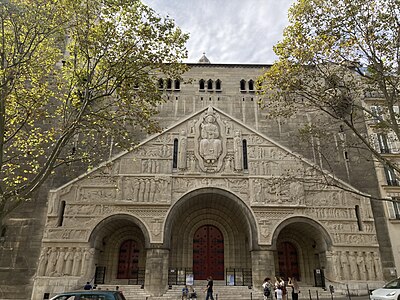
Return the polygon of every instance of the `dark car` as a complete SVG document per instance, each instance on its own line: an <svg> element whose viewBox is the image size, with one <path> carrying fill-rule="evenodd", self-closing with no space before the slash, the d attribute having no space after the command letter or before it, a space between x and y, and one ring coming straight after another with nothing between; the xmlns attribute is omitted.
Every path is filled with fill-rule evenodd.
<svg viewBox="0 0 400 300"><path fill-rule="evenodd" d="M49 300L126 300L122 293L119 291L107 291L97 290L94 290L90 291L77 291L60 293Z"/></svg>

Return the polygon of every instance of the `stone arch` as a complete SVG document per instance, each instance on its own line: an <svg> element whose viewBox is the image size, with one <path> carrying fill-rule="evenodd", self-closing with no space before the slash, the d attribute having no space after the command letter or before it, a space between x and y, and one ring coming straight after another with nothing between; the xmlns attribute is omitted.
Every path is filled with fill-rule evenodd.
<svg viewBox="0 0 400 300"><path fill-rule="evenodd" d="M126 226L132 226L136 227L140 230L143 235L144 240L146 249L150 244L150 236L147 228L142 221L134 216L127 214L116 214L104 218L95 225L89 237L88 241L91 247L95 247L98 242L99 244L98 238L103 235L105 231L110 232L115 231L119 228Z"/></svg>
<svg viewBox="0 0 400 300"><path fill-rule="evenodd" d="M286 219L280 223L273 229L272 242L272 247L276 250L276 245L279 234L281 233L283 229L294 224L298 224L296 227L304 233L308 233L315 236L315 232L311 230L316 228L320 234L319 240L326 244L325 250L329 250L333 244L333 240L329 233L323 225L319 222L308 217L304 216L293 216ZM303 223L304 225L301 230L298 225L302 225Z"/></svg>
<svg viewBox="0 0 400 300"><path fill-rule="evenodd" d="M199 207L203 206L203 209L212 208L217 212L221 213L227 209L233 214L232 218L241 223L245 228L249 236L249 246L250 250L255 250L259 248L258 241L257 227L255 218L251 210L239 197L228 191L218 188L208 187L206 188L202 188L191 191L182 196L176 203L171 206L164 224L164 239L163 243L165 247L169 248L172 229L179 216L186 214L191 211L194 207ZM207 204L199 203L205 200L209 201Z"/></svg>
<svg viewBox="0 0 400 300"><path fill-rule="evenodd" d="M134 255L137 256L137 264L135 265L136 279L138 278L139 270L144 270L146 266L146 250L150 244L150 237L147 229L141 220L129 214L116 214L104 218L95 225L90 235L89 240L90 247L95 249L95 256L96 274L98 267L102 268L105 277L105 282L114 282L118 283L120 271L121 270L119 262L121 244L128 240L134 241L137 246Z"/></svg>
<svg viewBox="0 0 400 300"><path fill-rule="evenodd" d="M332 248L333 241L329 233L321 223L308 217L302 216L293 216L284 220L274 228L272 238L272 249L276 250L277 254L275 261L275 265L276 273L282 276L295 276L292 274L297 274L301 281L311 284L313 281L313 273L315 269L326 268L325 256L321 255ZM296 248L297 256L294 260L293 252L285 252L285 247L281 246L286 243L290 243Z"/></svg>

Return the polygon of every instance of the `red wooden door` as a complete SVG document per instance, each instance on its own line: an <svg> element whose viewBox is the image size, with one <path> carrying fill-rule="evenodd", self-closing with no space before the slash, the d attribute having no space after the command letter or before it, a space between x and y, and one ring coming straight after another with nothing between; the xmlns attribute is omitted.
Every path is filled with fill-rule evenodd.
<svg viewBox="0 0 400 300"><path fill-rule="evenodd" d="M193 271L195 280L204 280L211 276L216 280L224 280L224 242L222 233L217 227L210 225L204 225L195 232L193 240Z"/></svg>
<svg viewBox="0 0 400 300"><path fill-rule="evenodd" d="M134 240L126 240L121 244L119 252L118 270L117 277L119 279L136 279L138 274L138 268L139 250L137 244Z"/></svg>
<svg viewBox="0 0 400 300"><path fill-rule="evenodd" d="M285 279L289 277L296 277L297 280L300 280L299 276L300 276L298 260L297 250L293 244L289 242L283 242L278 245L279 275Z"/></svg>

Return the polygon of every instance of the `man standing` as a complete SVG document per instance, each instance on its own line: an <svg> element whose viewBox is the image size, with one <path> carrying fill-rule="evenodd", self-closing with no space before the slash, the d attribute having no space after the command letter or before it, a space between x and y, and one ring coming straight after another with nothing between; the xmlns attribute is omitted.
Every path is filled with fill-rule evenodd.
<svg viewBox="0 0 400 300"><path fill-rule="evenodd" d="M206 300L210 300L208 299L214 300L213 295L213 280L211 276L209 276L207 280L207 285L206 289L207 293Z"/></svg>
<svg viewBox="0 0 400 300"><path fill-rule="evenodd" d="M89 283L91 282L87 282L84 286L84 288L82 289L87 290L91 290L92 288L91 284Z"/></svg>

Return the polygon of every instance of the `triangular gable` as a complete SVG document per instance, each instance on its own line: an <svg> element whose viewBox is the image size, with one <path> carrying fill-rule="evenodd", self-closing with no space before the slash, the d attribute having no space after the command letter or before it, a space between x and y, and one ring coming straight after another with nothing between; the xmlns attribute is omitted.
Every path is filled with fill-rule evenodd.
<svg viewBox="0 0 400 300"><path fill-rule="evenodd" d="M282 176L289 175L290 169L296 169L295 161L308 167L298 165L297 168L308 169L308 176L317 176L317 173L333 181L336 185L360 195L367 197L369 196L336 177L326 170L322 170L316 164L250 127L219 109L212 106L208 106L186 117L163 131L144 140L132 150L123 152L51 192L56 192L65 189L69 190L68 186L83 180L90 180L95 177L105 177L105 175L125 175L157 173L161 176L172 174L172 162L175 140L181 145L185 143L187 148L183 162L183 166L176 166L177 171L183 174L198 173L205 173L210 175L231 173L231 175L237 175L246 170L242 170L237 165L235 155L235 137L246 140L248 152L248 163L251 164L252 155L258 155L259 159L254 162L259 169L278 168L281 174L275 174L257 170L250 166L251 171L250 175L271 175ZM206 130L207 117L216 128L218 137L214 139L202 136ZM109 183L115 187L119 184L111 180ZM116 196L115 192L110 193L109 197ZM304 176L304 172L297 174L297 176ZM283 174L282 169L289 173ZM208 134L214 134L211 129ZM287 169L284 165L287 160ZM100 185L107 184L101 181ZM208 148L208 153L203 149Z"/></svg>

